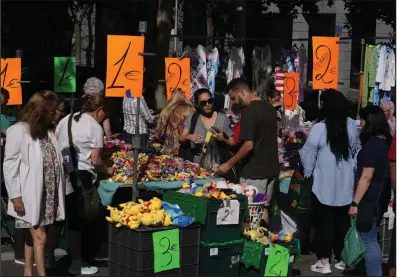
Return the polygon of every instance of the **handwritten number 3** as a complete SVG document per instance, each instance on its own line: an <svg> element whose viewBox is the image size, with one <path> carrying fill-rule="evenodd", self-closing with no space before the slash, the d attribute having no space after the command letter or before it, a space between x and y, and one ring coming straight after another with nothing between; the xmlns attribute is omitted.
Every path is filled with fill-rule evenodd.
<svg viewBox="0 0 397 278"><path fill-rule="evenodd" d="M162 252L162 255L166 255L170 258L169 259L168 263L162 266L163 267L169 266L171 263L173 259L172 254L171 255L170 250L172 251L176 251L177 244L173 244L171 245L170 239L165 237L164 237L160 239L159 243L161 247L166 247L164 252ZM161 243L164 241L166 241L166 244L164 245Z"/></svg>
<svg viewBox="0 0 397 278"><path fill-rule="evenodd" d="M294 78L288 77L286 80L287 89L288 88L290 88L289 84L288 86L288 82L290 79L293 83L293 86L292 86L290 91L286 93L291 97L291 104L287 104L286 103L287 107L291 107L293 105L294 101L294 97L293 92L294 94L295 90L296 83Z"/></svg>
<svg viewBox="0 0 397 278"><path fill-rule="evenodd" d="M324 84L329 84L333 82L333 79L329 80L331 81L326 81L325 82L324 77L328 71L331 61L332 53L329 47L325 45L321 45L319 46L318 46L315 53L316 59L321 60L325 55L326 57L327 53L329 58L326 65L326 68L322 74L321 73L316 75L315 79L317 80L321 80ZM327 52L323 56L319 57L318 53L320 49L325 48Z"/></svg>

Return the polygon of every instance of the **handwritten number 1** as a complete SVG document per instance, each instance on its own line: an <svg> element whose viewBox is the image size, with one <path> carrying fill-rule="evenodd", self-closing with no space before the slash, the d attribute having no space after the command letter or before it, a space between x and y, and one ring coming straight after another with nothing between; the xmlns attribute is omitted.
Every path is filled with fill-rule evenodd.
<svg viewBox="0 0 397 278"><path fill-rule="evenodd" d="M121 63L114 79L111 85L111 86L108 87L108 89L119 88L124 88L124 86L115 86L115 84L122 68L126 58L131 45L131 42L130 42L124 54L123 55L113 66L115 66L119 64L121 61Z"/></svg>
<svg viewBox="0 0 397 278"><path fill-rule="evenodd" d="M15 78L10 80L8 84L5 84L6 78L8 67L8 63L6 63L6 64L3 70L2 70L0 75L3 75L4 73L3 79L2 83L1 81L2 87L6 88L4 87L16 88L18 87L16 81L18 80L16 79Z"/></svg>
<svg viewBox="0 0 397 278"><path fill-rule="evenodd" d="M68 84L62 84L63 79L69 80L71 75L69 75L65 78L64 78L69 64L70 63L70 59L68 59L62 71L62 75L57 86L58 87L65 86Z"/></svg>
<svg viewBox="0 0 397 278"><path fill-rule="evenodd" d="M1 75L5 74L4 75L2 83L2 87L3 87L7 86L5 84L7 71L8 67L8 63L7 63L4 68L2 72L1 70Z"/></svg>

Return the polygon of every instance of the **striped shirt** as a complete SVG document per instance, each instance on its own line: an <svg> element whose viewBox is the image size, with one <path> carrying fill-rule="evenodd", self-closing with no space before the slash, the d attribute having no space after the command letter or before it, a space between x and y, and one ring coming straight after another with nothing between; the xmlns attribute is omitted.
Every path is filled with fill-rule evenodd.
<svg viewBox="0 0 397 278"><path fill-rule="evenodd" d="M135 134L136 120L137 102L137 98L129 98L125 97L123 100L124 127L125 131L130 134ZM146 123L153 123L155 119L153 115L151 114L147 105L143 97L141 97L140 100L139 126L139 134L147 134L148 132Z"/></svg>
<svg viewBox="0 0 397 278"><path fill-rule="evenodd" d="M280 68L282 67L276 67L275 70L275 86L276 90L280 92L281 96L281 102L283 101L284 85L284 71Z"/></svg>

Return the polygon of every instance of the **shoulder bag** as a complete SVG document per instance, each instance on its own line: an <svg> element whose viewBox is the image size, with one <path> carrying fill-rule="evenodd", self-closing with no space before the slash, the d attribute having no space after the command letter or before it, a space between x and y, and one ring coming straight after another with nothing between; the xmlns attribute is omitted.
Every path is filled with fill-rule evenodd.
<svg viewBox="0 0 397 278"><path fill-rule="evenodd" d="M81 217L86 219L90 221L95 219L99 211L101 203L99 195L97 189L93 183L93 179L92 174L86 171L78 171L78 163L77 159L76 150L73 143L72 131L71 130L73 118L73 114L71 114L68 121L68 137L70 150L71 160L73 165L74 171L70 175L70 179L73 187L78 197L78 210Z"/></svg>
<svg viewBox="0 0 397 278"><path fill-rule="evenodd" d="M194 153L192 147L191 149L191 144L188 140L187 142L182 143L179 148L178 156L186 160L193 162L194 160ZM190 127L189 134L193 134L198 120L199 114L195 112L192 116L191 121Z"/></svg>

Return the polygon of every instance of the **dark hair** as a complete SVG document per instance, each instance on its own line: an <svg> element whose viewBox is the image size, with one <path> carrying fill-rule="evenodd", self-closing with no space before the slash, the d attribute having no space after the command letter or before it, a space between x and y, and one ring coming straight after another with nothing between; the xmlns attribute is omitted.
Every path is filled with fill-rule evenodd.
<svg viewBox="0 0 397 278"><path fill-rule="evenodd" d="M8 90L4 88L1 88L1 95L2 95L7 98L10 98L10 95Z"/></svg>
<svg viewBox="0 0 397 278"><path fill-rule="evenodd" d="M194 102L197 107L199 103L199 99L200 95L204 94L205 93L209 94L212 97L211 91L209 89L205 88L201 88L197 90L196 90L194 94Z"/></svg>
<svg viewBox="0 0 397 278"><path fill-rule="evenodd" d="M380 107L376 106L369 106L360 110L360 118L365 121L365 125L360 135L360 140L363 146L367 143L370 138L378 136L384 136L389 144L391 143L391 137L388 123L385 115L383 111Z"/></svg>
<svg viewBox="0 0 397 278"><path fill-rule="evenodd" d="M83 113L88 112L93 112L100 108L101 107L103 108L105 112L107 112L107 108L105 106L105 98L104 94L97 94L93 95L83 95L81 98L81 107L80 111L74 118L77 122L79 121Z"/></svg>
<svg viewBox="0 0 397 278"><path fill-rule="evenodd" d="M281 96L280 92L278 90L274 89L270 89L266 91L266 96L267 100L272 99L278 96Z"/></svg>
<svg viewBox="0 0 397 278"><path fill-rule="evenodd" d="M325 122L327 133L327 143L329 144L331 152L335 155L337 163L342 160L342 159L346 161L349 159L349 140L347 127L348 109L348 102L344 95L340 92L333 89L329 89L324 91L321 95L320 99L322 103L322 113L325 118Z"/></svg>
<svg viewBox="0 0 397 278"><path fill-rule="evenodd" d="M226 87L224 93L228 95L229 91L244 90L250 93L251 93L251 90L248 83L245 79L241 78L236 78L232 80L231 80L227 86Z"/></svg>
<svg viewBox="0 0 397 278"><path fill-rule="evenodd" d="M64 95L60 94L58 94L57 97L58 97L57 106L58 107L61 103L65 103L65 99Z"/></svg>

